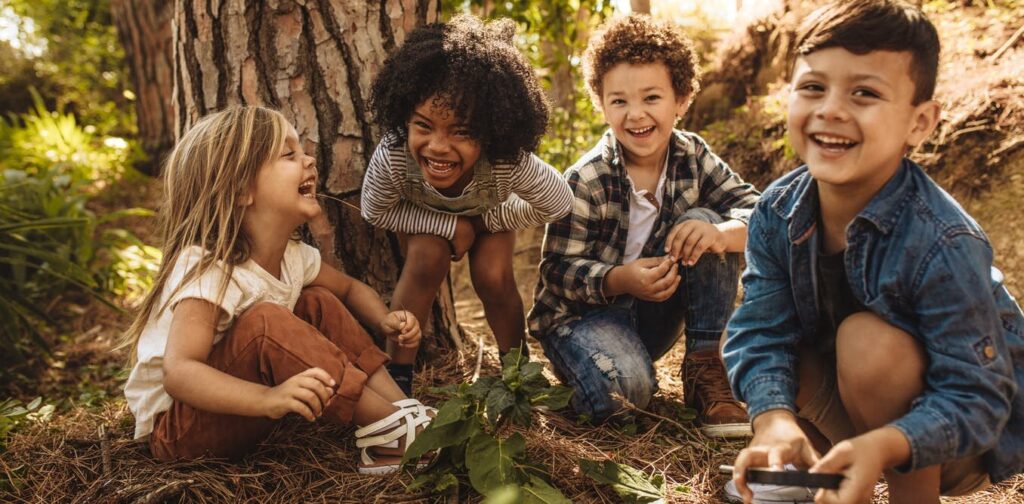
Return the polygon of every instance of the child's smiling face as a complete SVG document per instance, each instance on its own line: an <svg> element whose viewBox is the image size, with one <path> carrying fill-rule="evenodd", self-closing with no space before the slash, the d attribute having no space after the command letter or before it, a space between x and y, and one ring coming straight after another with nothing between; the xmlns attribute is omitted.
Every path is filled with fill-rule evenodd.
<svg viewBox="0 0 1024 504"><path fill-rule="evenodd" d="M314 158L305 153L302 144L294 127L287 124L286 137L281 152L258 172L254 189L250 194L250 207L246 214L259 215L272 215L277 219L287 219L288 224L297 226L319 215L321 211L316 195L317 170Z"/></svg>
<svg viewBox="0 0 1024 504"><path fill-rule="evenodd" d="M620 63L609 70L602 76L601 108L606 122L611 128L617 140L622 144L627 163L635 165L654 166L663 161L676 119L686 112L689 97L679 96L675 93L668 68L661 62L635 65L628 63Z"/></svg>
<svg viewBox="0 0 1024 504"><path fill-rule="evenodd" d="M877 190L889 179L899 166L908 146L917 145L930 134L938 120L939 106L935 101L925 101L918 105L912 104L916 86L910 74L911 56L909 52L873 51L860 56L837 46L813 52L797 59L789 102L788 133L793 147L818 182L836 186L866 187Z"/></svg>
<svg viewBox="0 0 1024 504"><path fill-rule="evenodd" d="M455 115L453 110L440 104L434 97L430 97L416 107L409 120L408 129L408 148L423 172L424 178L430 185L440 190L448 189L461 190L472 180L474 166L481 154L481 144L471 136L466 123Z"/></svg>

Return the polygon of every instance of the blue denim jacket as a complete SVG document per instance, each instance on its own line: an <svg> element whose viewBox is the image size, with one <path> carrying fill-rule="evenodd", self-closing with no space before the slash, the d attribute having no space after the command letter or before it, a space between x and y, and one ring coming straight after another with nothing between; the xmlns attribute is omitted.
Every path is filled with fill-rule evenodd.
<svg viewBox="0 0 1024 504"><path fill-rule="evenodd" d="M1019 393L1024 379L1024 314L1002 283L1002 274L992 266L992 248L979 225L914 163L908 159L847 228L846 270L854 296L869 310L921 341L929 357L925 393L914 401L911 411L891 424L908 438L911 448L910 463L897 469L908 471L980 453L994 483L1021 471L1024 464L1024 393ZM818 193L815 181L803 166L773 183L764 193L748 223L747 268L743 275L744 300L731 319L723 355L736 397L748 402L751 418L769 409L794 409L796 386L796 345L802 340L817 338L818 317L816 279Z"/></svg>

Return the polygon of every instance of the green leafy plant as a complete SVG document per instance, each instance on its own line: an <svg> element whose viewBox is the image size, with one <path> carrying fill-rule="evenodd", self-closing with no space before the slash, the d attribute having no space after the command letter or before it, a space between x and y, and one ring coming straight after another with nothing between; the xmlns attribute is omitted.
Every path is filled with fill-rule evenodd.
<svg viewBox="0 0 1024 504"><path fill-rule="evenodd" d="M158 254L127 231L111 226L118 219L130 216L149 216L150 210L128 209L98 214L88 207L108 186L122 179L131 153L122 139L98 137L79 124L72 114L47 110L38 94L33 93L36 107L29 112L0 122L0 294L0 375L5 374L8 365L26 358L31 350L48 349L47 341L41 334L42 326L52 324L48 307L69 291L85 293L113 306L107 299L109 294L123 295L143 290L152 276Z"/></svg>
<svg viewBox="0 0 1024 504"><path fill-rule="evenodd" d="M628 465L620 464L610 460L596 461L581 459L579 465L582 472L589 477L597 482L611 486L625 504L642 504L660 501L664 498L664 478L658 474L650 477L643 472Z"/></svg>
<svg viewBox="0 0 1024 504"><path fill-rule="evenodd" d="M426 488L434 492L444 492L459 484L459 476L467 475L471 486L491 503L533 502L568 503L567 499L549 483L545 472L527 460L525 439L518 433L509 433L509 424L527 428L531 425L534 408L560 409L568 405L572 389L550 383L542 374L543 364L530 361L516 348L502 358L503 370L501 376L484 376L475 382L447 386L439 390L450 397L441 405L435 418L407 449L402 463L407 465L416 462L429 452L438 452L429 466L416 477L410 489Z"/></svg>
<svg viewBox="0 0 1024 504"><path fill-rule="evenodd" d="M5 444L7 435L16 428L25 422L46 421L51 417L55 409L54 404L43 404L43 397L38 397L26 405L15 399L8 399L0 402L0 448Z"/></svg>

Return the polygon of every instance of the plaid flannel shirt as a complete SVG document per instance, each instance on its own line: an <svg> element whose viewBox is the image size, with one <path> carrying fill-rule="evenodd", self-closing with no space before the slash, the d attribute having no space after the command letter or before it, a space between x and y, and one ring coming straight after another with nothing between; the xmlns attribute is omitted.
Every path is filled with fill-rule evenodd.
<svg viewBox="0 0 1024 504"><path fill-rule="evenodd" d="M543 338L553 327L578 319L590 306L631 305L634 297L623 294L610 299L603 294L603 278L613 267L622 263L629 223L629 196L631 189L624 167L621 147L609 129L595 146L564 174L574 195L571 213L547 225L542 251L539 280L535 292L535 302L528 316L529 333L536 338ZM702 138L690 132L675 130L671 139L663 198L658 219L641 253L642 257L660 256L667 234L688 209L696 207L708 208L726 218L747 222L760 193L750 184L745 182L711 151Z"/></svg>

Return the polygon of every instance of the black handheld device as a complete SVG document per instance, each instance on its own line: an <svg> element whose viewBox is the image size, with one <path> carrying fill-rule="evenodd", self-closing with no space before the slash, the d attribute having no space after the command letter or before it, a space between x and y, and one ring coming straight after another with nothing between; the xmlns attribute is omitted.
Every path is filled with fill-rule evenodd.
<svg viewBox="0 0 1024 504"><path fill-rule="evenodd" d="M842 474L826 473L811 473L804 470L791 470L779 471L762 468L747 468L746 482L786 486L800 486L814 488L837 489L844 478ZM733 466L724 465L719 468L721 473L733 474Z"/></svg>

